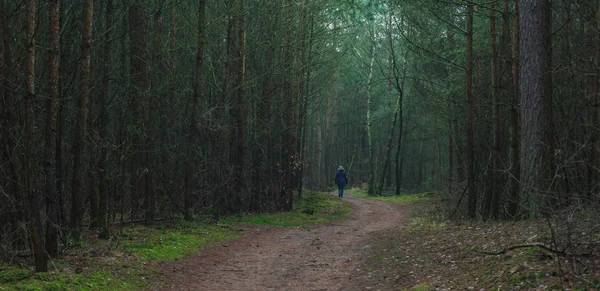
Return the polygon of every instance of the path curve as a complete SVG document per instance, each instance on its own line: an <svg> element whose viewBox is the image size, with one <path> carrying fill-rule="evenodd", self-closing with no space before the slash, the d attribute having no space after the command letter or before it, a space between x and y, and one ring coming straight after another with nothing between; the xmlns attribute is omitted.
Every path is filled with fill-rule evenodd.
<svg viewBox="0 0 600 291"><path fill-rule="evenodd" d="M366 270L360 269L369 253L373 242L390 231L399 231L407 225L410 215L410 206L381 201L361 199L348 195L343 198L352 204L352 212L343 219L306 228L248 228L243 236L227 243L215 246L200 253L175 262L161 266L160 284L154 286L154 290L365 290L365 282L360 279L365 277Z"/></svg>

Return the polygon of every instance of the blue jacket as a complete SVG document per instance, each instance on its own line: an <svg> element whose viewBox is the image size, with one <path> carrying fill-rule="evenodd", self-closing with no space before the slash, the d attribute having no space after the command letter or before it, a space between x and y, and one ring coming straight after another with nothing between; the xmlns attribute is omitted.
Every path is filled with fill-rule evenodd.
<svg viewBox="0 0 600 291"><path fill-rule="evenodd" d="M340 188L344 188L348 182L346 174L344 171L345 170L338 170L336 173L335 181L336 185Z"/></svg>

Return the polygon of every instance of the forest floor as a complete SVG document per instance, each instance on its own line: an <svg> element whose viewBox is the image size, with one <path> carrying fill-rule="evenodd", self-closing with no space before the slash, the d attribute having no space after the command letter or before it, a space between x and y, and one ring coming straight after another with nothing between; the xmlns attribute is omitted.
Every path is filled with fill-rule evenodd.
<svg viewBox="0 0 600 291"><path fill-rule="evenodd" d="M543 241L543 221L510 222L476 222L444 221L439 219L439 199L417 195L365 199L347 195L343 199L352 205L352 212L343 219L306 227L290 228L244 225L244 236L213 247L201 253L159 266L159 275L153 279L151 290L418 290L586 290L598 288L600 274L594 266L599 262L585 265L593 267L577 274L566 266L573 262L564 261L562 267L557 256L537 247L519 248L501 255L485 255L475 250L493 251L512 245ZM357 196L366 196L356 190Z"/></svg>
<svg viewBox="0 0 600 291"><path fill-rule="evenodd" d="M600 257L563 256L537 247L536 242L552 246L548 222L542 220L489 222L456 219L447 221L448 205L456 205L441 195L428 193L383 197L368 197L361 189L353 189L341 200L333 193L308 193L294 203L294 211L268 214L244 214L223 219L219 223L189 222L176 220L151 226L130 226L119 230L111 241L98 240L92 231L85 246L68 248L59 260L53 260L49 273L34 273L25 260L20 266L0 264L0 290L295 290L600 290ZM494 251L524 243L532 246L518 248L499 255L483 255L479 250ZM600 237L598 233L580 233L594 240Z"/></svg>

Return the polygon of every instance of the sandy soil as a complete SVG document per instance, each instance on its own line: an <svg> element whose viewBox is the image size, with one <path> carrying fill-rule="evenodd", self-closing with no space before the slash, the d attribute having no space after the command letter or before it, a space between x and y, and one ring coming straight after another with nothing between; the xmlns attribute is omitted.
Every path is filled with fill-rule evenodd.
<svg viewBox="0 0 600 291"><path fill-rule="evenodd" d="M153 285L152 290L369 290L373 282L367 270L363 270L366 259L372 251L373 242L401 230L407 226L411 213L410 206L380 201L360 199L348 195L344 198L352 204L352 212L344 219L307 228L280 228L250 227L246 229L245 235L226 244L216 246L203 252L172 263L159 266L160 274Z"/></svg>

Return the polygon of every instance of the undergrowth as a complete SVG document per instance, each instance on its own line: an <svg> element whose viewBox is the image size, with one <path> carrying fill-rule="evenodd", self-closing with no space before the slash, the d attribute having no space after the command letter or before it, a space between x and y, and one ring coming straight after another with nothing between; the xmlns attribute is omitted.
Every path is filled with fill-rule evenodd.
<svg viewBox="0 0 600 291"><path fill-rule="evenodd" d="M348 189L347 193L359 198L387 201L397 203L402 203L406 204L429 200L430 192L412 194L408 194L402 193L401 195L385 196L369 196L366 190L358 188Z"/></svg>
<svg viewBox="0 0 600 291"><path fill-rule="evenodd" d="M538 243L552 246L547 223L543 220L504 221L449 220L440 215L440 199L432 199L426 203L411 204L412 216L407 228L383 238L373 247L367 266L382 289L405 290L436 290L453 289L488 290L600 290L600 271L597 258L574 257L562 256L535 246L518 248L499 255L487 255L478 251L494 252L511 246Z"/></svg>
<svg viewBox="0 0 600 291"><path fill-rule="evenodd" d="M303 227L338 219L346 215L350 210L349 204L340 199L335 196L320 192L308 192L305 198L295 200L293 205L294 209L290 212L239 215L230 217L224 220L225 223L235 223L261 225L267 225L285 227Z"/></svg>
<svg viewBox="0 0 600 291"><path fill-rule="evenodd" d="M199 222L176 221L148 227L144 226L135 226L124 228L121 234L108 240L89 240L86 247L68 249L60 260L51 261L49 265L50 271L46 273L35 273L31 269L12 266L0 266L0 290L136 290L145 288L148 283L148 277L154 272L156 263L170 261L180 258L209 246L232 239L239 234L232 228L225 228L218 225Z"/></svg>
<svg viewBox="0 0 600 291"><path fill-rule="evenodd" d="M293 227L310 225L340 218L347 214L350 209L349 205L336 197L322 193L309 192L304 199L294 200L294 210L289 212L255 215L239 215L227 218L216 224L211 224L200 222L188 222L181 220L150 226L133 226L124 228L120 234L114 236L109 240L97 240L92 232L86 246L67 250L60 259L51 261L49 265L50 271L46 273L35 273L32 269L22 266L0 265L0 290L40 290L44 291L61 290L138 290L147 288L149 284L148 278L155 274L158 263L172 261L201 250L207 247L233 239L240 234L241 228L237 226L238 223Z"/></svg>

